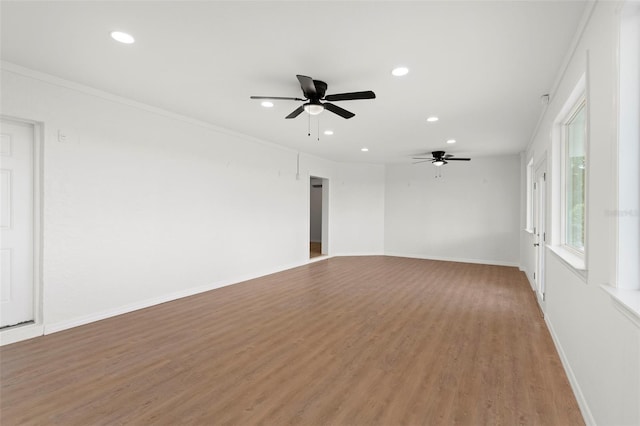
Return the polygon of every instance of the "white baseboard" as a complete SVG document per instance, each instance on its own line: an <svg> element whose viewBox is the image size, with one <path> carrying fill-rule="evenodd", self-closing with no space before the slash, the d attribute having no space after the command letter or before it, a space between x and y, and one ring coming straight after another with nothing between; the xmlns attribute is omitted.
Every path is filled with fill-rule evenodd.
<svg viewBox="0 0 640 426"><path fill-rule="evenodd" d="M385 252L384 255L388 256L401 257L431 260L465 263L483 264L490 265L500 266L519 267L519 262L512 262L496 260L482 259L474 259L460 258L446 257L436 256L420 255L403 253L391 252Z"/></svg>
<svg viewBox="0 0 640 426"><path fill-rule="evenodd" d="M586 425L589 426L596 426L595 420L591 412L574 373L552 325L547 314L544 319L562 363L577 402Z"/></svg>
<svg viewBox="0 0 640 426"><path fill-rule="evenodd" d="M0 346L2 346L37 337L44 335L44 326L41 324L27 324L6 329L0 332Z"/></svg>
<svg viewBox="0 0 640 426"><path fill-rule="evenodd" d="M531 289L535 292L536 290L534 281L532 277L533 276L530 276L528 271L525 269L521 268L520 270L524 273L527 280L530 285Z"/></svg>
<svg viewBox="0 0 640 426"><path fill-rule="evenodd" d="M307 263L314 263L320 261L326 260L332 257L334 257L324 254L309 259Z"/></svg>
<svg viewBox="0 0 640 426"><path fill-rule="evenodd" d="M368 256L383 256L386 254L382 252L353 252L351 253L340 253L332 255L334 257L349 257Z"/></svg>
<svg viewBox="0 0 640 426"><path fill-rule="evenodd" d="M236 284L242 282L305 265L309 262L303 262L281 266L276 268L270 268L259 273L250 274L201 286L191 288L149 299L88 315L50 324L44 326L44 335L69 329L75 327L142 309L201 293L230 285Z"/></svg>

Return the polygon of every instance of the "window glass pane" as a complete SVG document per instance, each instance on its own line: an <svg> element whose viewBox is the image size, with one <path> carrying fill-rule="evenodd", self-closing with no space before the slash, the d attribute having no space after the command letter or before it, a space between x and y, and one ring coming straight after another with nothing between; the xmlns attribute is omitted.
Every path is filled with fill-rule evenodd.
<svg viewBox="0 0 640 426"><path fill-rule="evenodd" d="M532 157L527 165L526 172L526 191L527 189L526 196L526 230L532 230L533 226L533 163L533 159Z"/></svg>
<svg viewBox="0 0 640 426"><path fill-rule="evenodd" d="M567 124L566 155L565 171L566 175L566 196L565 215L566 230L565 241L566 245L570 246L580 251L584 251L585 199L585 147L586 125L586 109L583 103Z"/></svg>

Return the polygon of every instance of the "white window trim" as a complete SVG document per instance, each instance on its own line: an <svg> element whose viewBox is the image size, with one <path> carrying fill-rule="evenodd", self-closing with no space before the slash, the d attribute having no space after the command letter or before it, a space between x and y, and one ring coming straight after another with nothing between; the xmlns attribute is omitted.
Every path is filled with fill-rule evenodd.
<svg viewBox="0 0 640 426"><path fill-rule="evenodd" d="M571 251L562 246L558 245L547 245L547 248L559 258L565 265L569 267L585 282L587 277L586 264L583 256L577 256L574 251Z"/></svg>
<svg viewBox="0 0 640 426"><path fill-rule="evenodd" d="M610 285L605 284L600 287L609 294L615 307L633 323L640 329L640 291L636 290L616 288Z"/></svg>
<svg viewBox="0 0 640 426"><path fill-rule="evenodd" d="M640 298L640 269L637 265L639 235L638 220L640 201L637 194L639 170L632 159L637 158L640 135L638 128L638 116L640 109L640 83L637 79L640 62L636 53L640 43L637 36L640 32L640 3L625 2L619 11L618 68L616 111L618 125L616 167L617 182L616 195L616 209L607 213L615 218L616 248L616 271L610 282L624 294L630 291L637 295L632 297ZM640 317L640 306L636 305L638 314Z"/></svg>
<svg viewBox="0 0 640 426"><path fill-rule="evenodd" d="M628 151L629 146L637 148L640 134L637 128L640 98L630 102L625 97L634 91L640 96L640 82L628 80L629 76L636 76L640 66L636 54L639 43L636 36L640 31L640 3L624 2L618 12L620 16L618 48L618 76L616 96L616 113L618 121L616 174L618 178L616 196L616 210L608 212L615 217L616 249L616 270L610 284L604 284L600 286L610 297L614 307L640 329L640 280L638 276L639 270L631 271L626 269L637 256L637 251L629 252L629 246L634 247L639 237L635 226L628 228L628 222L621 224L621 220L627 219L624 214L637 215L637 199L629 204L628 191L636 191L638 187L630 187L620 183L631 182L638 182L638 172L634 164L625 163L624 160L636 157L634 150ZM623 60L625 61L627 68L623 69ZM624 238L624 248L620 245ZM623 260L622 255L628 256Z"/></svg>
<svg viewBox="0 0 640 426"><path fill-rule="evenodd" d="M581 77L555 119L552 131L552 176L557 175L558 179L552 179L551 192L552 224L550 244L547 246L565 265L579 276L586 282L587 272L588 232L588 172L589 158L586 154L585 166L586 170L585 185L585 216L584 225L585 231L584 252L579 251L572 247L565 244L565 180L565 156L564 152L565 146L565 124L572 118L574 113L582 103L586 101L586 113L587 119L585 141L585 153L589 153L589 105L587 89L587 75L585 72Z"/></svg>

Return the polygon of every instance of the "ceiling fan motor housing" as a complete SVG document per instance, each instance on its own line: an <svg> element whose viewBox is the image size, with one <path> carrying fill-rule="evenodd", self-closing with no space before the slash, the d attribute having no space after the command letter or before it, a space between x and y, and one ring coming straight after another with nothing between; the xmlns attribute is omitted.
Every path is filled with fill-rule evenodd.
<svg viewBox="0 0 640 426"><path fill-rule="evenodd" d="M306 93L304 93L307 98L311 100L319 100L324 98L325 96L328 85L324 82L319 80L313 80L314 85L316 90L316 94L312 96Z"/></svg>

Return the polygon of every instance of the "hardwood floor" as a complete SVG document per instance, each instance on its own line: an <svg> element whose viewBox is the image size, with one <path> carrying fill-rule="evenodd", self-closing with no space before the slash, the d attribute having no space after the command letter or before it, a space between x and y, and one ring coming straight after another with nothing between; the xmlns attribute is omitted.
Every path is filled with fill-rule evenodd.
<svg viewBox="0 0 640 426"><path fill-rule="evenodd" d="M317 257L322 256L321 243L315 242L310 242L310 258L314 258Z"/></svg>
<svg viewBox="0 0 640 426"><path fill-rule="evenodd" d="M388 257L346 257L327 260L28 341L0 348L0 420L3 426L23 424L94 425L106 424L299 425L519 425L581 425L583 420L550 337L524 275L515 268Z"/></svg>

